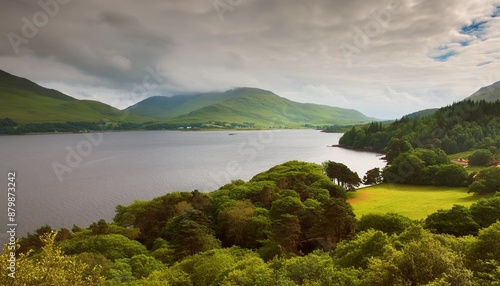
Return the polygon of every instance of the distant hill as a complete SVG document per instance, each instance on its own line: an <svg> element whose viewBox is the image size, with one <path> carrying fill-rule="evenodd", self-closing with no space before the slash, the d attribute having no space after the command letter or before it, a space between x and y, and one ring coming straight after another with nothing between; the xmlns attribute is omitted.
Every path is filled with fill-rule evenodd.
<svg viewBox="0 0 500 286"><path fill-rule="evenodd" d="M479 90L470 96L465 99L466 100L470 100L477 101L484 100L488 102L493 102L499 100L500 100L500 81L488 86L480 88Z"/></svg>
<svg viewBox="0 0 500 286"><path fill-rule="evenodd" d="M125 121L140 122L147 119L136 115L127 115L122 111L100 102L88 100L79 100L64 94L56 90L45 88L27 79L15 76L4 71L0 70L0 118L10 118L17 122L22 123L60 122L73 121L98 121L103 119L107 119L113 121Z"/></svg>
<svg viewBox="0 0 500 286"><path fill-rule="evenodd" d="M246 95L259 94L263 90L255 89L249 89L241 88L239 89L235 89L224 92L213 92L181 95L177 95L172 97L158 96L153 96L125 109L126 110L134 114L160 119L168 119L189 113L198 109L229 100L237 97Z"/></svg>
<svg viewBox="0 0 500 286"><path fill-rule="evenodd" d="M301 127L307 124L315 126L330 125L361 124L377 120L366 116L355 110L315 104L298 103L279 96L269 91L255 88L238 88L223 92L216 92L193 95L177 96L169 98L155 97L149 98L126 109L134 114L163 119L172 124L206 123L217 121L232 123L250 122L261 128L276 127Z"/></svg>
<svg viewBox="0 0 500 286"><path fill-rule="evenodd" d="M412 119L426 117L433 115L437 110L440 110L437 108L433 108L431 109L427 109L419 111L409 114L404 117L407 117L408 119Z"/></svg>

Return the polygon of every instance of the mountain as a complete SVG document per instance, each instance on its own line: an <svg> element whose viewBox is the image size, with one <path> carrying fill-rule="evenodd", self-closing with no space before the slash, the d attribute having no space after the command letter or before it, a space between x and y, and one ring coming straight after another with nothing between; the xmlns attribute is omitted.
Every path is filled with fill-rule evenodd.
<svg viewBox="0 0 500 286"><path fill-rule="evenodd" d="M195 94L177 95L172 97L158 96L153 96L125 109L127 111L134 114L160 119L168 119L189 113L198 109L229 100L237 97L246 95L259 94L263 90L255 89L249 89L241 88L223 92L212 92Z"/></svg>
<svg viewBox="0 0 500 286"><path fill-rule="evenodd" d="M99 121L105 119L113 121L123 121L140 122L147 119L136 115L128 115L124 112L100 102L88 100L79 100L64 94L56 90L45 88L27 79L15 76L4 71L0 70L0 118L10 118L17 122L22 123L60 122L73 121Z"/></svg>
<svg viewBox="0 0 500 286"><path fill-rule="evenodd" d="M499 100L500 100L500 81L488 86L480 88L479 90L470 96L465 99L466 100L470 100L477 101L484 100L488 102L493 102Z"/></svg>
<svg viewBox="0 0 500 286"><path fill-rule="evenodd" d="M298 103L279 96L269 91L255 88L238 88L219 93L214 92L194 95L176 96L169 98L153 97L140 102L126 109L134 114L164 119L168 122L174 124L206 123L213 122L241 123L248 122L252 123L257 127L265 128L272 127L301 127L308 124L313 126L338 124L339 125L368 123L377 119L366 116L355 110L315 104Z"/></svg>

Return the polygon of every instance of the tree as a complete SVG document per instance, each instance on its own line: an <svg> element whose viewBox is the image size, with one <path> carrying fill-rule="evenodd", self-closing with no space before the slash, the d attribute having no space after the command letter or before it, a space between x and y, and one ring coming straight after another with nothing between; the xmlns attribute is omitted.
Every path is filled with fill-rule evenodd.
<svg viewBox="0 0 500 286"><path fill-rule="evenodd" d="M282 214L278 220L273 221L271 239L279 244L283 250L285 254L297 253L297 248L300 242L301 230L300 222L297 216L288 214Z"/></svg>
<svg viewBox="0 0 500 286"><path fill-rule="evenodd" d="M494 193L500 191L500 168L496 167L489 167L479 171L475 177L473 183L469 187L469 192L473 192L479 194Z"/></svg>
<svg viewBox="0 0 500 286"><path fill-rule="evenodd" d="M168 222L163 232L164 237L170 242L173 250L175 259L180 260L184 257L215 248L220 248L220 241L214 237L212 229L210 227L210 221L203 212L194 209L190 209L185 214L175 217Z"/></svg>
<svg viewBox="0 0 500 286"><path fill-rule="evenodd" d="M417 184L419 181L418 177L421 172L425 167L425 161L424 161L414 154L410 152L406 152L401 154L393 160L392 164L385 168L382 173L385 181L390 183L413 184Z"/></svg>
<svg viewBox="0 0 500 286"><path fill-rule="evenodd" d="M402 139L396 138L392 138L394 139L391 139L385 151L386 151L386 157L385 157L388 162L388 163L392 163L392 161L402 153L404 153L413 150L413 148L411 144L407 141Z"/></svg>
<svg viewBox="0 0 500 286"><path fill-rule="evenodd" d="M147 277L153 271L161 269L165 267L161 262L150 256L144 254L136 255L129 259L128 263L132 269L132 274L137 278Z"/></svg>
<svg viewBox="0 0 500 286"><path fill-rule="evenodd" d="M59 232L58 232L56 237L56 241L59 242L71 239L72 235L71 231L65 228L61 228Z"/></svg>
<svg viewBox="0 0 500 286"><path fill-rule="evenodd" d="M426 228L430 229L438 233L442 233L451 234L457 236L474 235L478 232L480 227L473 219L470 210L463 206L459 205L455 205L449 210L439 210L435 213L431 214L426 218L425 223Z"/></svg>
<svg viewBox="0 0 500 286"><path fill-rule="evenodd" d="M238 201L231 206L223 210L219 213L218 220L220 227L222 230L224 238L224 242L228 245L236 245L244 247L247 240L247 225L254 213L255 207L250 201Z"/></svg>
<svg viewBox="0 0 500 286"><path fill-rule="evenodd" d="M281 215L288 214L293 215L299 217L303 215L305 207L301 201L297 194L297 197L287 196L278 199L273 202L270 211L270 215L271 219L275 220L276 219L280 219ZM297 193L293 191L292 191L288 191L291 193Z"/></svg>
<svg viewBox="0 0 500 286"><path fill-rule="evenodd" d="M40 254L35 258L29 258L27 254L19 254L16 258L16 270L14 279L8 276L8 259L11 251L5 247L4 252L0 257L0 284L5 286L14 285L59 285L66 286L105 285L104 277L100 273L100 266L91 267L81 261L76 257L64 255L60 248L55 245L56 232L42 234L39 238L43 244Z"/></svg>
<svg viewBox="0 0 500 286"><path fill-rule="evenodd" d="M93 234L101 235L108 234L109 234L109 227L105 220L104 219L100 219L97 223L92 223L89 227Z"/></svg>
<svg viewBox="0 0 500 286"><path fill-rule="evenodd" d="M364 177L363 178L363 184L368 185L372 185L379 184L383 182L383 178L382 178L380 169L378 168L374 168L372 169L367 171Z"/></svg>
<svg viewBox="0 0 500 286"><path fill-rule="evenodd" d="M323 163L323 171L331 180L336 181L337 184L341 186L347 191L351 191L360 185L361 181L357 173L352 171L344 164L331 161L327 161Z"/></svg>
<svg viewBox="0 0 500 286"><path fill-rule="evenodd" d="M36 251L40 249L44 244L40 238L45 235L53 233L55 231L47 224L37 229L34 234L28 233L26 237L21 238L19 242L20 244L19 252L25 253L29 251L30 250Z"/></svg>
<svg viewBox="0 0 500 286"><path fill-rule="evenodd" d="M108 234L106 235L82 235L74 236L72 239L64 241L60 244L61 249L67 254L78 254L86 252L93 253L98 253L113 261L117 259L125 258L129 258L135 255L148 253L146 247L137 241L128 239L127 237L117 234Z"/></svg>
<svg viewBox="0 0 500 286"><path fill-rule="evenodd" d="M486 199L482 199L475 203L470 206L470 211L473 218L476 223L478 223L481 228L486 228L493 224L497 221L500 221L500 193L495 196L496 197Z"/></svg>
<svg viewBox="0 0 500 286"><path fill-rule="evenodd" d="M429 149L416 148L416 149L399 154L388 167L383 170L383 176L385 181L392 183L396 183L420 185L453 186L465 186L468 176L468 174L464 168L456 164L451 164L446 154L441 149L437 149L427 150Z"/></svg>
<svg viewBox="0 0 500 286"><path fill-rule="evenodd" d="M362 268L366 269L370 258L375 257L381 257L385 251L385 247L390 244L387 234L377 230L370 229L370 230L358 233L354 239L350 240L345 240L339 243L333 252L333 257L335 264L345 268L353 267L356 268Z"/></svg>
<svg viewBox="0 0 500 286"><path fill-rule="evenodd" d="M404 237L412 232L418 232L418 237L411 239L407 242L401 241L397 243L406 242L398 247L390 246L386 248L383 256L370 258L368 262L368 268L365 273L365 285L428 285L433 282L441 282L437 285L472 285L472 272L466 268L462 257L451 249L444 245L429 232L420 230L414 228L410 228L402 235Z"/></svg>
<svg viewBox="0 0 500 286"><path fill-rule="evenodd" d="M468 173L465 168L457 164L444 164L440 165L436 165L437 167L436 171L433 175L433 184L436 186L462 187L467 186Z"/></svg>
<svg viewBox="0 0 500 286"><path fill-rule="evenodd" d="M247 200L243 201L239 201L221 211L218 216L218 223L221 234L223 245L228 246L236 245L241 247L252 248L257 248L261 246L260 241L266 238L266 234L270 227L271 223L269 217L269 213L266 209L260 208L256 208L250 201Z"/></svg>
<svg viewBox="0 0 500 286"><path fill-rule="evenodd" d="M132 268L129 263L129 259L117 259L106 273L107 283L109 285L121 285L125 284L125 285L137 280L137 277L134 276L132 272Z"/></svg>
<svg viewBox="0 0 500 286"><path fill-rule="evenodd" d="M480 231L477 239L470 248L467 257L469 266L474 272L479 281L478 285L498 285L500 278L500 244L498 243L500 240L500 221L497 222L488 227Z"/></svg>
<svg viewBox="0 0 500 286"><path fill-rule="evenodd" d="M221 277L223 279L216 285L228 286L239 285L243 286L266 285L271 285L275 283L274 274L272 269L260 258L255 256L246 256L235 265L225 276Z"/></svg>
<svg viewBox="0 0 500 286"><path fill-rule="evenodd" d="M313 239L319 241L319 244L325 249L331 249L339 242L344 239L347 239L353 236L355 227L355 216L351 206L344 199L331 198L322 205L320 214L315 225L311 229L308 235L308 239Z"/></svg>
<svg viewBox="0 0 500 286"><path fill-rule="evenodd" d="M359 282L360 271L346 268L342 269L338 269L329 253L323 251L317 250L305 256L299 256L288 259L275 262L276 272L278 272L282 278L280 282L289 280L294 281L291 283L284 283L279 285L360 285Z"/></svg>
<svg viewBox="0 0 500 286"><path fill-rule="evenodd" d="M486 166L490 164L494 161L494 156L491 151L484 149L481 149L477 150L468 157L468 161L469 165L478 166Z"/></svg>
<svg viewBox="0 0 500 286"><path fill-rule="evenodd" d="M438 148L439 149L431 149L415 148L411 153L415 155L419 158L424 161L425 165L425 166L438 165L449 164L450 162L449 158L448 157L444 151Z"/></svg>
<svg viewBox="0 0 500 286"><path fill-rule="evenodd" d="M370 214L363 215L357 224L357 231L367 231L370 229L378 230L383 232L389 235L395 234L399 234L405 230L408 227L413 224L412 220L406 217L396 213L388 213L384 214L372 213L368 213Z"/></svg>

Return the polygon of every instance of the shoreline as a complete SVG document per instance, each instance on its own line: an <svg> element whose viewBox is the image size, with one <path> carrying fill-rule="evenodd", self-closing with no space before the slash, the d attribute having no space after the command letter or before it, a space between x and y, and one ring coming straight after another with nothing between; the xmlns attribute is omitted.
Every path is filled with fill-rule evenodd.
<svg viewBox="0 0 500 286"><path fill-rule="evenodd" d="M356 151L361 152L366 152L380 154L378 155L384 156L382 159L385 159L385 155L386 155L384 151L370 148L358 149L348 146L335 144L333 145L329 145L326 147L340 148L348 150Z"/></svg>
<svg viewBox="0 0 500 286"><path fill-rule="evenodd" d="M226 131L231 133L232 135L236 135L235 132L258 131L271 131L294 130L313 130L321 132L322 131L317 129L311 128L276 128L268 129L264 128L234 129L219 129L215 128L213 129L169 129L147 130L143 129L117 130L99 130L84 132L33 132L21 134L0 134L0 137L18 136L37 135L56 135L80 134L84 134L107 133L130 132L166 131L185 132L222 132Z"/></svg>

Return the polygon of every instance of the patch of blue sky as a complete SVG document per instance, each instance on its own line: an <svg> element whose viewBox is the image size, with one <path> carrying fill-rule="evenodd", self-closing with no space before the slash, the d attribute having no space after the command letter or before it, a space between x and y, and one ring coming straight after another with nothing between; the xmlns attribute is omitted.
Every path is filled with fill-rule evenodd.
<svg viewBox="0 0 500 286"><path fill-rule="evenodd" d="M469 46L469 44L473 41L469 40L463 40L458 43L463 47L468 46Z"/></svg>
<svg viewBox="0 0 500 286"><path fill-rule="evenodd" d="M481 66L487 65L492 63L492 61L488 61L480 63L476 66L480 67Z"/></svg>
<svg viewBox="0 0 500 286"><path fill-rule="evenodd" d="M488 21L482 21L476 22L475 20L472 24L468 25L463 25L461 28L460 33L474 36L479 37L485 34L485 30L487 22Z"/></svg>
<svg viewBox="0 0 500 286"><path fill-rule="evenodd" d="M495 18L496 17L500 17L500 6L497 6L495 10L492 14L491 17Z"/></svg>
<svg viewBox="0 0 500 286"><path fill-rule="evenodd" d="M449 58L454 56L458 54L454 51L448 51L439 55L431 57L434 59L434 60L442 62L446 62Z"/></svg>

